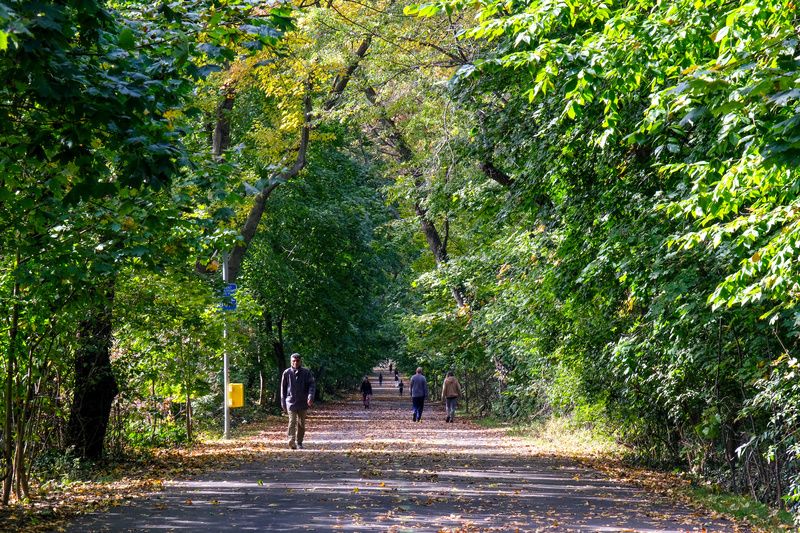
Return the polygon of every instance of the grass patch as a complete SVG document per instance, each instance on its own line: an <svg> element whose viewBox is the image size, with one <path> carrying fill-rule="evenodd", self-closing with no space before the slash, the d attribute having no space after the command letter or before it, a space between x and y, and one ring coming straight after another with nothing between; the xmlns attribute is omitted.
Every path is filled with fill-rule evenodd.
<svg viewBox="0 0 800 533"><path fill-rule="evenodd" d="M584 424L576 424L572 419L564 417L558 417L521 425L514 425L508 430L509 435L519 437L531 443L539 449L541 453L551 455L561 455L573 457L592 457L611 456L620 457L624 452L623 447L616 443L614 439L597 428Z"/></svg>
<svg viewBox="0 0 800 533"><path fill-rule="evenodd" d="M506 427L510 429L514 427L511 423L506 420L497 417L491 416L482 417L471 419L472 422L479 426L484 428L491 429Z"/></svg>
<svg viewBox="0 0 800 533"><path fill-rule="evenodd" d="M722 513L740 520L745 520L762 531L775 532L795 531L792 514L784 510L775 510L747 496L726 493L710 487L700 487L694 486L686 489L687 496L709 509Z"/></svg>

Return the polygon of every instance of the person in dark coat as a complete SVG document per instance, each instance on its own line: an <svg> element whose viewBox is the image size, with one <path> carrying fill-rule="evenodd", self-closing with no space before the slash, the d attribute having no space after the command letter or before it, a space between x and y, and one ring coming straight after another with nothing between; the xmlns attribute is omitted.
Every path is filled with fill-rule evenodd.
<svg viewBox="0 0 800 533"><path fill-rule="evenodd" d="M368 376L364 376L360 386L360 390L362 394L363 403L365 409L369 409L370 405L370 398L373 393L372 387L370 382Z"/></svg>
<svg viewBox="0 0 800 533"><path fill-rule="evenodd" d="M309 369L302 367L302 359L299 353L293 353L290 358L292 366L284 371L281 381L281 407L284 413L288 413L289 421L287 435L290 449L303 448L303 440L305 435L307 410L312 407L316 389L314 376Z"/></svg>
<svg viewBox="0 0 800 533"><path fill-rule="evenodd" d="M418 367L415 374L410 381L410 394L412 399L413 411L413 415L412 420L415 422L420 422L424 408L425 399L428 395L428 387L426 378L422 373L422 368Z"/></svg>

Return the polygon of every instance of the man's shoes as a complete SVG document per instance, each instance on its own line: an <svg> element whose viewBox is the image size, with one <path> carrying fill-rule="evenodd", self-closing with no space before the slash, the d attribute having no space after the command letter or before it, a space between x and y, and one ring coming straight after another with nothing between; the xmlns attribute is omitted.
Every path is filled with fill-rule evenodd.
<svg viewBox="0 0 800 533"><path fill-rule="evenodd" d="M449 416L447 416L445 420L446 423L449 423L451 420Z"/></svg>
<svg viewBox="0 0 800 533"><path fill-rule="evenodd" d="M412 421L417 422L417 416L415 412L412 416Z"/></svg>
<svg viewBox="0 0 800 533"><path fill-rule="evenodd" d="M299 449L303 449L304 448L302 443L298 443L297 446Z"/></svg>
<svg viewBox="0 0 800 533"><path fill-rule="evenodd" d="M289 444L289 448L294 450L295 449L297 448L296 444L294 442L290 442Z"/></svg>

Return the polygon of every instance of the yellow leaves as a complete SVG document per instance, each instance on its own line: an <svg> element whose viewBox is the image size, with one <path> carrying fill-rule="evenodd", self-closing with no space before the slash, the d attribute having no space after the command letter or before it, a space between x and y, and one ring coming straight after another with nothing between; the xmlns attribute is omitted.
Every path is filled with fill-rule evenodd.
<svg viewBox="0 0 800 533"><path fill-rule="evenodd" d="M183 115L182 111L178 109L171 109L164 112L164 117L168 120L169 124L169 129L173 129L175 120L182 117Z"/></svg>
<svg viewBox="0 0 800 533"><path fill-rule="evenodd" d="M125 216L122 221L121 224L122 229L129 231L135 228L136 227L136 223L134 219L133 218L129 216Z"/></svg>
<svg viewBox="0 0 800 533"><path fill-rule="evenodd" d="M497 279L502 279L507 272L511 269L511 265L508 263L504 263L501 267L497 275Z"/></svg>

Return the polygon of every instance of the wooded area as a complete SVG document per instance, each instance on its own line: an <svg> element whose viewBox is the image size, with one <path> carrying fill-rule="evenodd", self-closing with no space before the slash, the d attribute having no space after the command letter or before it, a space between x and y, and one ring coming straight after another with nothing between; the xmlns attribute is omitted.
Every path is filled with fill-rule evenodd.
<svg viewBox="0 0 800 533"><path fill-rule="evenodd" d="M222 408L222 349L232 354L232 380L244 383L249 404L273 411L279 376L290 352L302 352L323 396L352 387L378 362L391 357L407 373L420 364L431 377L455 370L472 413L522 420L562 416L612 433L637 456L659 466L680 466L699 478L797 513L800 505L800 311L800 14L793 0L529 0L518 2L444 0L414 5L384 0L277 3L242 0L192 0L152 3L135 0L0 1L0 335L3 504L30 497L30 480L45 481L71 460L110 458L141 448L191 442L196 424L219 428ZM237 287L237 311L221 311L224 260Z"/></svg>

